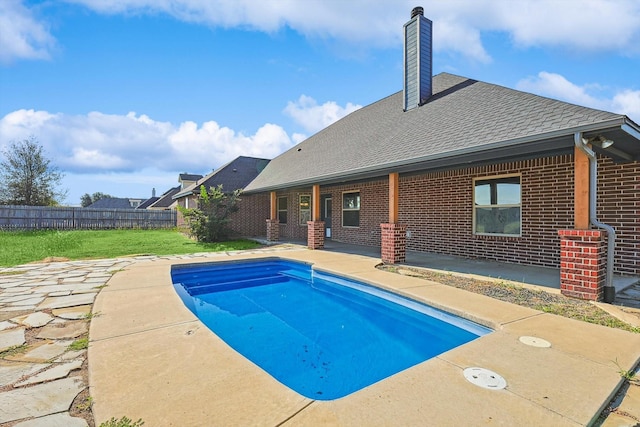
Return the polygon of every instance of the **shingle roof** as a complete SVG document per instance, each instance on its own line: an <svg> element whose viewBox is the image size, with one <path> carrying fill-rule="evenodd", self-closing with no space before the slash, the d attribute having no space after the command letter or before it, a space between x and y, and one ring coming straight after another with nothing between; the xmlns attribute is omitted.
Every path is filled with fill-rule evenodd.
<svg viewBox="0 0 640 427"><path fill-rule="evenodd" d="M169 208L174 202L172 196L179 192L181 188L179 185L168 190L159 197L157 201L153 203L150 207L153 208Z"/></svg>
<svg viewBox="0 0 640 427"><path fill-rule="evenodd" d="M145 209L152 205L154 203L160 198L158 197L152 197L142 202L136 209Z"/></svg>
<svg viewBox="0 0 640 427"><path fill-rule="evenodd" d="M202 178L202 175L198 174L194 174L182 173L183 174L179 174L179 181L196 181Z"/></svg>
<svg viewBox="0 0 640 427"><path fill-rule="evenodd" d="M110 209L134 209L130 202L129 198L115 198L112 197L108 198L103 198L98 200L87 207L87 208Z"/></svg>
<svg viewBox="0 0 640 427"><path fill-rule="evenodd" d="M441 73L433 77L433 96L423 105L405 112L402 108L402 91L355 111L272 160L262 173L244 189L248 192L263 191L295 186L326 183L383 175L392 169L401 171L420 170L426 167L445 167L460 162L470 163L487 158L507 157L523 151L549 151L572 148L572 135L575 129L592 125L604 127L626 120L625 116L584 107L446 73Z"/></svg>
<svg viewBox="0 0 640 427"><path fill-rule="evenodd" d="M192 194L203 185L207 188L221 186L225 192L230 192L243 188L258 176L269 162L270 160L251 157L240 156L216 170L179 192L173 195L172 199L175 199Z"/></svg>

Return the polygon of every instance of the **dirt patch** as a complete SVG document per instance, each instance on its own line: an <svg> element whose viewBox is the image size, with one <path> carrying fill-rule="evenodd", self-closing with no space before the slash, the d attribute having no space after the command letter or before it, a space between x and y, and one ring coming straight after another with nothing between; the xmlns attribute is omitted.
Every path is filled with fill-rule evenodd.
<svg viewBox="0 0 640 427"><path fill-rule="evenodd" d="M377 267L382 270L432 281L487 296L507 302L566 317L614 328L617 328L640 334L640 328L631 325L609 314L590 302L510 283L505 281L486 281L453 274L403 266L383 265Z"/></svg>

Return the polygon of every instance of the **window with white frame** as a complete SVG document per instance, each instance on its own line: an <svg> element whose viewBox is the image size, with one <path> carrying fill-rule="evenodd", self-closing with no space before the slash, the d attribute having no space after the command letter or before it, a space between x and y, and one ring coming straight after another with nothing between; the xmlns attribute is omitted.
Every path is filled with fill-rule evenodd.
<svg viewBox="0 0 640 427"><path fill-rule="evenodd" d="M286 196L282 196L277 198L277 217L280 224L286 224L287 222L288 213L287 209L288 199Z"/></svg>
<svg viewBox="0 0 640 427"><path fill-rule="evenodd" d="M521 236L521 176L503 176L493 178L480 178L474 179L474 205L473 218L474 234L489 235Z"/></svg>
<svg viewBox="0 0 640 427"><path fill-rule="evenodd" d="M307 221L311 221L311 195L299 195L299 225L307 225Z"/></svg>
<svg viewBox="0 0 640 427"><path fill-rule="evenodd" d="M360 192L349 192L343 193L342 208L342 223L343 227L359 227L360 220Z"/></svg>

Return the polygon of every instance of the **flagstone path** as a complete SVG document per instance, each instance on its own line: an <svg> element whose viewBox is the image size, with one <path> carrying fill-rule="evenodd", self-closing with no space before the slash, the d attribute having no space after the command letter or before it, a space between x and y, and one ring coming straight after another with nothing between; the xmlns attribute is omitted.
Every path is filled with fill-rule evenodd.
<svg viewBox="0 0 640 427"><path fill-rule="evenodd" d="M89 387L87 380L81 373L81 368L86 367L87 350L69 350L70 345L78 338L88 338L88 326L91 315L92 305L99 291L117 271L137 262L152 262L159 259L191 259L224 257L234 253L205 253L163 257L145 256L127 258L27 264L8 268L0 268L0 427L74 427L89 426L85 419L71 416L69 411L75 398ZM282 246L278 249L255 250L260 253L286 249ZM91 405L91 400L82 403L87 409Z"/></svg>
<svg viewBox="0 0 640 427"><path fill-rule="evenodd" d="M89 316L93 302L101 286L105 285L114 272L132 263L133 259L115 259L109 260L32 264L0 269L0 395L0 424L23 427L52 426L87 426L87 420L70 416L68 411L77 395L88 387L87 381L79 372L86 360L86 349L72 351L68 347L78 338L87 337Z"/></svg>

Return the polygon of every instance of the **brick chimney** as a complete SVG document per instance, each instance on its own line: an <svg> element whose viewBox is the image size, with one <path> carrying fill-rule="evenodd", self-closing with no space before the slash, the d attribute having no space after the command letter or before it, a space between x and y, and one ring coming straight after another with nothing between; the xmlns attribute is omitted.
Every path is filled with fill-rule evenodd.
<svg viewBox="0 0 640 427"><path fill-rule="evenodd" d="M403 109L406 111L420 106L424 104L432 94L432 22L423 16L424 11L422 7L415 7L411 13L411 18L404 26L404 64Z"/></svg>

